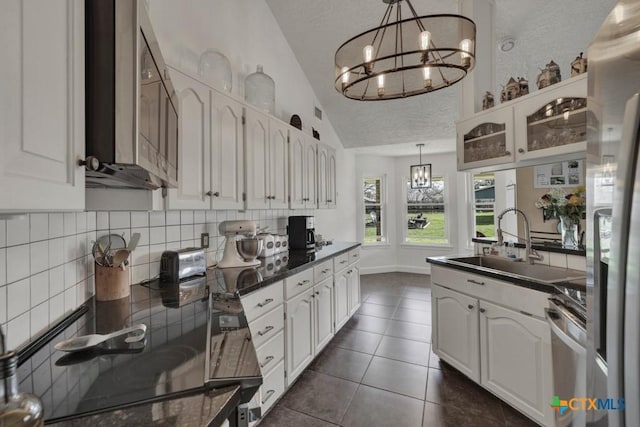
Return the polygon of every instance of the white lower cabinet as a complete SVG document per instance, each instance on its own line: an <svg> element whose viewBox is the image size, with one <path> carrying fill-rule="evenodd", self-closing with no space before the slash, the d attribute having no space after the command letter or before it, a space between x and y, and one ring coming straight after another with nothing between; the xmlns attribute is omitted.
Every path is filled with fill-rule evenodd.
<svg viewBox="0 0 640 427"><path fill-rule="evenodd" d="M350 316L354 314L359 309L360 305L360 281L359 268L356 266L354 266L349 268L347 272L347 284L349 299L348 297L349 307L349 312Z"/></svg>
<svg viewBox="0 0 640 427"><path fill-rule="evenodd" d="M348 320L350 316L349 303L349 291L347 274L347 270L343 270L335 275L334 286L335 330L336 332L341 329Z"/></svg>
<svg viewBox="0 0 640 427"><path fill-rule="evenodd" d="M287 349L286 353L287 367L287 384L291 384L313 359L314 355L314 336L313 332L314 320L314 293L313 288L304 292L289 300L285 303L286 317L286 345Z"/></svg>
<svg viewBox="0 0 640 427"><path fill-rule="evenodd" d="M314 286L314 294L315 326L314 330L315 334L314 347L315 354L318 354L334 336L333 319L333 300L334 286L332 278L329 278Z"/></svg>
<svg viewBox="0 0 640 427"><path fill-rule="evenodd" d="M547 425L553 422L553 414L549 405L551 396L546 392L552 388L552 365L550 345L550 332L547 322L484 301L480 301L480 311L481 384L531 417Z"/></svg>
<svg viewBox="0 0 640 427"><path fill-rule="evenodd" d="M543 311L543 307L533 307L533 302L546 303L540 292L505 283L501 284L501 288L495 287L491 280L479 275L475 275L432 265L432 339L433 351L442 359L514 407L542 425L555 426L553 410L550 406L552 399L552 367L550 330L547 323L534 315ZM526 311L522 310L523 300L527 302ZM500 301L501 305L485 300Z"/></svg>
<svg viewBox="0 0 640 427"><path fill-rule="evenodd" d="M433 326L432 339L433 351L453 366L475 381L480 382L479 345L477 299L434 285L432 289L432 320Z"/></svg>
<svg viewBox="0 0 640 427"><path fill-rule="evenodd" d="M270 372L263 377L263 383L260 389L260 403L262 414L265 414L284 392L286 387L285 383L284 366L284 361L280 361Z"/></svg>

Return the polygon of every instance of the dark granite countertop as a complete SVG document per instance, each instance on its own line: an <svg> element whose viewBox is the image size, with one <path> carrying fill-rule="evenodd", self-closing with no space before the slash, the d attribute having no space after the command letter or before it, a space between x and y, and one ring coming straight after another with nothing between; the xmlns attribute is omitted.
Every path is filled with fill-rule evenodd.
<svg viewBox="0 0 640 427"><path fill-rule="evenodd" d="M209 269L210 278L209 282L212 292L231 293L242 296L289 277L357 247L362 244L355 242L334 242L315 251L309 252L302 250L294 250L261 260L261 265L257 267L245 268L227 268L223 269L215 268Z"/></svg>
<svg viewBox="0 0 640 427"><path fill-rule="evenodd" d="M241 331L248 330L239 297L298 273L359 246L357 242L336 242L312 253L294 250L262 261L259 267L250 268L208 269L206 277L200 276L174 284L161 283L157 280L141 285L133 285L131 298L103 303L90 299L73 318L61 321L57 331L49 331L47 339L22 351L20 372L21 390L38 394L44 392L45 408L51 411L46 418L57 426L75 426L91 424L98 426L147 425L153 420L168 426L195 425L220 425L232 412L238 404L250 398L239 384L224 380L226 374L213 359L224 355L212 355L211 366L199 368L199 360L204 358L205 344L225 331L216 331L217 322L209 322L208 331L206 318L231 315L240 316ZM139 388L128 400L125 394L104 394L105 384L100 383L101 393L82 394L71 382L64 388L73 387L74 393L61 394L54 390L59 386L57 378L69 366L81 382L83 369L96 373L102 361L124 365L134 363L138 357L151 363L149 357L160 351L167 358L164 341L156 339L163 334L175 335L177 331L183 331L177 335L181 341L170 341L179 351L187 338L190 349L203 356L194 357L193 369L201 379L203 373L212 379L221 378L217 385L204 386L202 382L187 385L182 393L171 393L146 396ZM136 351L126 354L108 349L91 355L86 360L54 351L53 345L64 338L98 332L106 333L134 322L148 325L148 343L143 352ZM44 368L57 372L52 383L41 384L34 378ZM105 380L113 382L113 378L121 378L107 371ZM209 299L212 307L211 315L206 313ZM186 318L188 325L186 334L184 326L179 326ZM92 385L89 391L96 390L97 385ZM75 409L78 399L82 405ZM159 411L162 419L156 418Z"/></svg>
<svg viewBox="0 0 640 427"><path fill-rule="evenodd" d="M532 248L536 250L567 254L581 256L586 256L586 249L583 247L576 249L571 249L562 247L561 245L557 243L548 242L542 244L532 243ZM476 243L491 244L496 242L496 239L484 238L472 238L472 241ZM521 243L515 243L515 246L519 248L525 248L525 244Z"/></svg>
<svg viewBox="0 0 640 427"><path fill-rule="evenodd" d="M586 290L586 273L576 270L567 269L568 277L576 277L575 279L550 283L532 278L481 266L456 261L455 258L468 257L467 255L448 255L450 256L427 257L426 260L429 263L485 276L511 283L518 286L552 294L558 292L558 287L564 287L584 291Z"/></svg>

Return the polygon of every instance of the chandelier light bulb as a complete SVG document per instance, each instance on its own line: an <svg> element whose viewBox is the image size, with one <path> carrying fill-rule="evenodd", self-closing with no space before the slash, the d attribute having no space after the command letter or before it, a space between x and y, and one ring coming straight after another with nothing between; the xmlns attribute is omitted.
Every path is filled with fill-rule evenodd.
<svg viewBox="0 0 640 427"><path fill-rule="evenodd" d="M345 66L346 67L342 67L341 72L341 80L343 84L347 84L349 81L350 76L349 69L349 68Z"/></svg>
<svg viewBox="0 0 640 427"><path fill-rule="evenodd" d="M471 40L467 39L463 39L460 43L461 57L461 65L466 68L470 68L470 64Z"/></svg>
<svg viewBox="0 0 640 427"><path fill-rule="evenodd" d="M384 82L385 78L384 74L380 74L377 78L378 84L378 96L383 96L384 94Z"/></svg>
<svg viewBox="0 0 640 427"><path fill-rule="evenodd" d="M421 50L425 50L429 49L431 37L431 33L430 32L425 30L420 33L420 46Z"/></svg>
<svg viewBox="0 0 640 427"><path fill-rule="evenodd" d="M368 63L372 61L373 59L373 55L374 49L372 45L367 45L363 48L363 52L364 62Z"/></svg>
<svg viewBox="0 0 640 427"><path fill-rule="evenodd" d="M431 69L431 67L427 67L427 66L423 68L423 70L424 84L425 88L429 89L432 88Z"/></svg>

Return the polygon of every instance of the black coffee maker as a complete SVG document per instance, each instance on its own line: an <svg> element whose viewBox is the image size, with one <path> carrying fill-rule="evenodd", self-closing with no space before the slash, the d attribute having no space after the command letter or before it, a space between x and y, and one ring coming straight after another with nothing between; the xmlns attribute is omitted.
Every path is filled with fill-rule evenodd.
<svg viewBox="0 0 640 427"><path fill-rule="evenodd" d="M300 249L311 250L315 249L315 220L313 216L288 216L288 237L290 249Z"/></svg>

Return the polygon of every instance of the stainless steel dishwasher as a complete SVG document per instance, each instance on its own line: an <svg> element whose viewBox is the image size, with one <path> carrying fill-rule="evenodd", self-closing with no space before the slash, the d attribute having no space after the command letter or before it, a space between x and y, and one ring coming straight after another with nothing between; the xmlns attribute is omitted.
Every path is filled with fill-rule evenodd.
<svg viewBox="0 0 640 427"><path fill-rule="evenodd" d="M549 308L545 310L546 317L551 329L551 338L553 373L553 394L561 400L569 401L572 397L586 397L586 346L587 342L586 325L586 318L579 291L562 289L560 294L549 299ZM579 426L584 426L586 422L586 412L580 409L576 410L569 407L555 407L556 427Z"/></svg>

